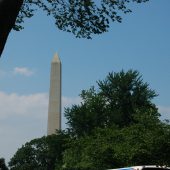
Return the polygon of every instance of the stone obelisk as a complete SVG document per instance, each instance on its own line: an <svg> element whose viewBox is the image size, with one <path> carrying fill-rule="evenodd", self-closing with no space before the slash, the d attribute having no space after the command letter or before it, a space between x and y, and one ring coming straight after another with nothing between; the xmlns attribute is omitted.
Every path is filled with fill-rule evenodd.
<svg viewBox="0 0 170 170"><path fill-rule="evenodd" d="M55 134L56 132L56 130L60 130L61 128L61 62L57 54L55 54L52 60L51 65L50 85L49 103L48 114L48 124L47 135Z"/></svg>

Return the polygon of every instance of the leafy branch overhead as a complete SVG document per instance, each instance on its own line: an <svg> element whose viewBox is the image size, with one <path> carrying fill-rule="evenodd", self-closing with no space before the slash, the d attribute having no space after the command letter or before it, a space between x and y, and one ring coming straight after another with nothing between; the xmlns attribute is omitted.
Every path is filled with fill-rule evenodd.
<svg viewBox="0 0 170 170"><path fill-rule="evenodd" d="M126 13L124 14L131 12L127 5L133 2L140 3L145 2L150 0L102 0L98 1L90 0L14 0L1 0L0 3L0 56L1 56L9 34L12 28L17 31L23 29L23 23L26 18L31 18L39 8L43 10L47 15L52 16L55 20L55 24L59 29L64 31L73 33L76 37L81 38L86 38L90 39L92 36L92 34L100 34L108 31L109 25L110 27L110 22L115 22L113 21L121 22L122 20L121 14Z"/></svg>
<svg viewBox="0 0 170 170"><path fill-rule="evenodd" d="M149 0L102 0L97 2L93 0L25 0L19 15L14 29L18 30L22 29L21 23L24 22L24 18L27 17L29 18L33 16L37 9L37 7L40 8L48 14L46 15L50 15L54 17L56 26L61 30L73 33L76 37L91 38L91 34L100 34L108 31L109 25L111 21L115 21L120 22L122 21L121 13L128 13L132 11L127 7L127 3L134 2L141 3Z"/></svg>

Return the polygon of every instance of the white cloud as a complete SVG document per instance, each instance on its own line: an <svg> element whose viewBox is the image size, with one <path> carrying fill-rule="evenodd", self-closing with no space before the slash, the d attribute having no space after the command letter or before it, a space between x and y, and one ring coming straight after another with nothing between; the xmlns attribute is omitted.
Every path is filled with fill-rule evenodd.
<svg viewBox="0 0 170 170"><path fill-rule="evenodd" d="M14 93L8 94L0 91L0 136L2 137L0 141L0 157L4 157L8 162L10 158L11 158L18 148L22 146L25 142L29 141L32 139L40 137L44 135L46 135L47 125L48 102L48 93L38 93L27 95L20 95L16 93ZM72 104L76 104L80 103L80 98L68 97L63 97L62 100L62 104L63 104L62 108L66 107L70 107ZM62 127L65 128L65 123L66 121L64 117L62 117Z"/></svg>
<svg viewBox="0 0 170 170"><path fill-rule="evenodd" d="M48 107L48 94L46 93L38 93L27 95L20 95L16 93L14 93L8 94L0 91L0 120L7 118L14 115L17 116L32 116L32 115L36 116L40 114L41 115L45 113L47 113ZM64 107L71 107L73 103L74 104L79 104L81 101L82 100L78 97L62 97L62 109L64 112Z"/></svg>
<svg viewBox="0 0 170 170"><path fill-rule="evenodd" d="M27 76L30 76L34 74L34 72L28 68L24 67L15 67L13 71L15 75L16 74Z"/></svg>
<svg viewBox="0 0 170 170"><path fill-rule="evenodd" d="M42 114L46 109L47 111L48 99L48 95L45 93L40 93L28 95L19 95L15 93L7 94L3 92L0 92L0 119L15 115L15 116L19 116L34 115Z"/></svg>
<svg viewBox="0 0 170 170"><path fill-rule="evenodd" d="M0 141L0 157L5 157L9 162L9 158L16 152L17 148L21 147L26 141L30 141L31 139L40 137L46 134L47 120L48 98L48 94L46 93L40 93L28 95L20 95L15 93L9 94L2 92L0 92L0 136L2 137Z"/></svg>

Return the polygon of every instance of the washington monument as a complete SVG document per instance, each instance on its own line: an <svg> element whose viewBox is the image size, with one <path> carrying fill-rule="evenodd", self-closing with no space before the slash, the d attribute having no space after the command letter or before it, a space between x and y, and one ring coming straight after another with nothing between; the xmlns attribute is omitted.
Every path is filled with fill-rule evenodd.
<svg viewBox="0 0 170 170"><path fill-rule="evenodd" d="M47 135L55 134L56 133L56 129L59 130L61 129L61 62L57 54L55 54L52 60L51 65L50 85L49 103L48 114L48 124Z"/></svg>

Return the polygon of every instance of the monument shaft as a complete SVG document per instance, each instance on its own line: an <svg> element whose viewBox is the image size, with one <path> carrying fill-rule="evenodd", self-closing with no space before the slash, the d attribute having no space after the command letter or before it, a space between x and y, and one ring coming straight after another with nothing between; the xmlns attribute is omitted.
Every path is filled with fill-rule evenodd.
<svg viewBox="0 0 170 170"><path fill-rule="evenodd" d="M48 124L47 135L55 134L56 132L56 130L60 130L61 128L61 63L59 58L57 54L55 54L53 59L51 63L51 67L50 84L50 89L49 100L48 117Z"/></svg>

